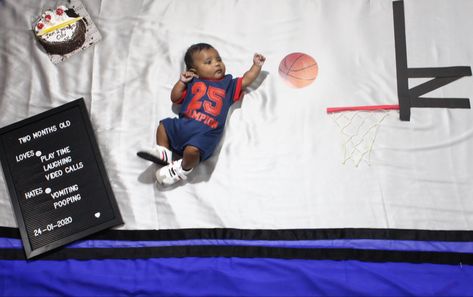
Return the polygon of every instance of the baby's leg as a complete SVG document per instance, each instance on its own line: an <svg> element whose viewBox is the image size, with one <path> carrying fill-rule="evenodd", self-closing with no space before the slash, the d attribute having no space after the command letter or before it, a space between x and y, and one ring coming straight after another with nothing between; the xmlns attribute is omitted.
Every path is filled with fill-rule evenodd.
<svg viewBox="0 0 473 297"><path fill-rule="evenodd" d="M184 150L182 159L175 161L168 165L156 171L156 177L158 182L164 185L171 185L181 180L187 180L187 175L191 172L193 168L199 164L200 160L200 150L196 147L189 145L184 148Z"/></svg>
<svg viewBox="0 0 473 297"><path fill-rule="evenodd" d="M200 163L200 150L196 147L189 145L187 146L186 146L183 153L182 168L186 171L188 171L192 169Z"/></svg>
<svg viewBox="0 0 473 297"><path fill-rule="evenodd" d="M169 141L166 130L165 131L164 124L160 123L157 130L156 135L156 139L157 145L149 149L144 149L137 152L138 156L146 160L162 165L167 165L172 162L172 153L170 149Z"/></svg>
<svg viewBox="0 0 473 297"><path fill-rule="evenodd" d="M160 123L157 130L156 135L156 143L159 145L169 149L170 148L169 141L164 125L161 123Z"/></svg>

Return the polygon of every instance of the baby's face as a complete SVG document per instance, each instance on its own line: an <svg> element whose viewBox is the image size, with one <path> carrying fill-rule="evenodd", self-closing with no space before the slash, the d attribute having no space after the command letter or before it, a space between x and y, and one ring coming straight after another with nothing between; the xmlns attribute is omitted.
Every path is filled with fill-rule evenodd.
<svg viewBox="0 0 473 297"><path fill-rule="evenodd" d="M218 52L212 48L204 49L192 55L193 61L193 69L197 75L201 78L210 79L222 79L225 75L225 65L222 60Z"/></svg>

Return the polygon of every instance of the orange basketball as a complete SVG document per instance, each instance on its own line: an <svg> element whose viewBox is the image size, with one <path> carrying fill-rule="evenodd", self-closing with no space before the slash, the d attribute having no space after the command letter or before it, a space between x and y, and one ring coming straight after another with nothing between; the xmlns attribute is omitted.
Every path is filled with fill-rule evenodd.
<svg viewBox="0 0 473 297"><path fill-rule="evenodd" d="M291 87L298 88L305 87L310 84L316 79L318 72L318 65L314 58L306 54L297 52L289 54L280 62L279 69L279 74L284 81L288 83Z"/></svg>

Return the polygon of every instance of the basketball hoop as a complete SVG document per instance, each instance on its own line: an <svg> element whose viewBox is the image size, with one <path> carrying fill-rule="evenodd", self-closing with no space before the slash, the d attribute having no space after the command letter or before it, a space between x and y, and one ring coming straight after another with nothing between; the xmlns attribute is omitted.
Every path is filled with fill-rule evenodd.
<svg viewBox="0 0 473 297"><path fill-rule="evenodd" d="M370 157L379 127L382 122L392 111L399 110L399 105L375 105L373 106L332 107L327 109L327 112L338 126L342 139L344 153L342 164L345 164L351 160L356 168L363 161L370 166Z"/></svg>

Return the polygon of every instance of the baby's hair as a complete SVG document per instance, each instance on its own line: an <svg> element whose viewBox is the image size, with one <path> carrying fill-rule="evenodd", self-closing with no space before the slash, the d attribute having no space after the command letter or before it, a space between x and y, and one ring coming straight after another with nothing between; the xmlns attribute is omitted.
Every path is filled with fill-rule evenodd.
<svg viewBox="0 0 473 297"><path fill-rule="evenodd" d="M190 46L187 50L185 54L184 59L186 65L186 69L189 70L193 67L193 62L192 55L195 53L205 49L214 49L212 48L214 47L209 44L205 43L198 43Z"/></svg>

